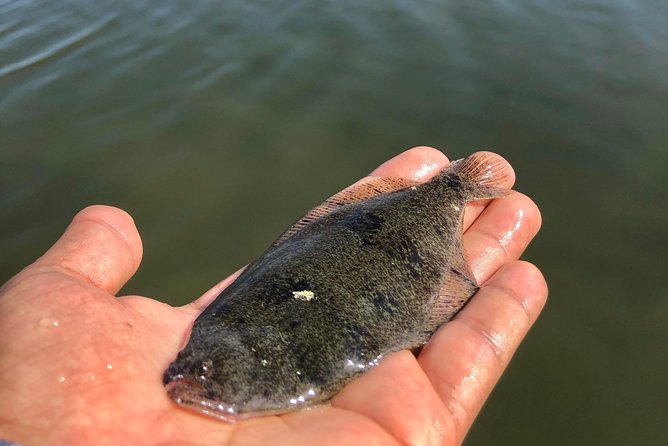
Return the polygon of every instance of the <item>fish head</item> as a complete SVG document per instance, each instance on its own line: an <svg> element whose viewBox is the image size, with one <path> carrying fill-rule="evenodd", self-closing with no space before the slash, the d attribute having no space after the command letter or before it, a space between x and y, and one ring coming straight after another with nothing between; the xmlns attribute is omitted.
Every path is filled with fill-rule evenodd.
<svg viewBox="0 0 668 446"><path fill-rule="evenodd" d="M240 332L218 325L215 318L205 317L195 324L185 346L163 374L163 383L170 398L181 407L231 422L236 421L242 414L264 407L259 394L264 389L254 366L254 348Z"/></svg>
<svg viewBox="0 0 668 446"><path fill-rule="evenodd" d="M225 402L224 395L229 392L225 385L225 371L216 366L210 355L195 351L187 346L164 373L163 380L168 396L177 404L185 408L199 412L230 422L236 421L239 411L239 404L233 401Z"/></svg>
<svg viewBox="0 0 668 446"><path fill-rule="evenodd" d="M301 392L297 386L300 376L298 372L289 373L279 367L271 358L258 355L264 342L275 346L279 340L266 331L243 335L230 330L219 329L215 331L210 329L206 320L195 326L187 344L164 373L163 380L168 396L179 406L226 421L231 422L250 417L282 412L306 401L299 398L302 393L310 397L307 389Z"/></svg>

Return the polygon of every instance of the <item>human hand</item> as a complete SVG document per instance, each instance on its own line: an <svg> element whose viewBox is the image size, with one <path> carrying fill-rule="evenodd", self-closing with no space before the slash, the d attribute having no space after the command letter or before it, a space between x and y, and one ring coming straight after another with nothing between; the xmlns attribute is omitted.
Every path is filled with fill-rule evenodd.
<svg viewBox="0 0 668 446"><path fill-rule="evenodd" d="M142 256L141 240L131 218L121 210L104 206L92 206L79 213L56 244L35 262L0 288L0 437L26 445L37 444L199 444L321 444L459 444L519 344L545 303L547 289L542 275L533 265L516 260L539 229L541 216L533 201L518 192L499 200L469 203L466 208L464 246L473 272L482 288L461 312L435 334L416 359L408 350L386 356L380 365L348 384L329 404L278 416L259 417L228 424L179 408L168 398L161 381L163 371L176 356L195 317L235 278L233 274L190 305L175 308L144 296L113 296L136 271ZM422 146L399 155L373 171L372 176L399 176L425 181L449 162L442 153Z"/></svg>

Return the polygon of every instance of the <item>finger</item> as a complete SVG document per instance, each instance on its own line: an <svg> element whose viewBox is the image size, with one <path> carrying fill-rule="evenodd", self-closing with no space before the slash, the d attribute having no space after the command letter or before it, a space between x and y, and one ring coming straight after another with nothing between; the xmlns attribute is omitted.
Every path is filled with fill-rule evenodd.
<svg viewBox="0 0 668 446"><path fill-rule="evenodd" d="M237 277L241 274L246 267L244 266L232 274L227 277L210 289L200 297L194 301L184 305L180 308L189 313L194 318L200 313L228 286L235 281Z"/></svg>
<svg viewBox="0 0 668 446"><path fill-rule="evenodd" d="M417 359L451 415L457 432L457 443L461 442L482 405L498 380L513 354L544 306L547 296L547 286L541 273L534 265L524 262L516 261L502 266L460 313L449 323L443 326L427 344Z"/></svg>
<svg viewBox="0 0 668 446"><path fill-rule="evenodd" d="M367 176L362 178L343 190L350 189L379 177L391 177L408 179L419 183L427 181L449 164L448 158L442 153L436 149L424 146L419 146L405 151L385 162L375 169Z"/></svg>
<svg viewBox="0 0 668 446"><path fill-rule="evenodd" d="M515 192L508 196L492 201L483 209L481 213L464 234L463 241L466 256L476 280L482 284L504 263L518 258L541 227L541 214L535 203L524 194Z"/></svg>
<svg viewBox="0 0 668 446"><path fill-rule="evenodd" d="M399 177L422 182L430 178L443 168L449 164L448 158L441 152L434 148L423 146L419 146L408 150L383 163L369 175L373 177Z"/></svg>
<svg viewBox="0 0 668 446"><path fill-rule="evenodd" d="M26 269L25 273L38 269L57 269L77 278L82 279L107 292L115 294L137 270L142 256L142 243L132 218L125 212L117 208L106 206L91 206L84 209L77 214L59 240L40 258L32 265Z"/></svg>

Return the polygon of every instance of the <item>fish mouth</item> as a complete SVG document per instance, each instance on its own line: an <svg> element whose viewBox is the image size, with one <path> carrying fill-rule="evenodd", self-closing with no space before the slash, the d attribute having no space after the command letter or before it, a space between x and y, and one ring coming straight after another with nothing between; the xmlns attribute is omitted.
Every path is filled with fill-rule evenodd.
<svg viewBox="0 0 668 446"><path fill-rule="evenodd" d="M237 405L225 403L207 396L206 388L199 382L181 375L178 375L169 381L165 386L168 395L176 404L185 409L229 423L234 423L238 421L260 416L279 415L306 407L295 405L292 407L275 408L261 409L263 410L240 411Z"/></svg>
<svg viewBox="0 0 668 446"><path fill-rule="evenodd" d="M182 376L178 376L165 385L168 396L178 405L182 407L232 424L238 420L238 410L236 405L226 404L220 401L207 396L207 392L204 386L200 383L194 380Z"/></svg>

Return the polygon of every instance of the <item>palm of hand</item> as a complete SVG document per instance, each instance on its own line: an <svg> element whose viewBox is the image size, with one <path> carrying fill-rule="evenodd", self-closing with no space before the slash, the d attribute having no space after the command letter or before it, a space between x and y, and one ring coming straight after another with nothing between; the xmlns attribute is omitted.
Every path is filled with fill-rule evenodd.
<svg viewBox="0 0 668 446"><path fill-rule="evenodd" d="M59 242L37 261L8 282L0 292L0 414L0 436L27 444L232 444L241 443L264 444L459 444L485 399L544 303L547 291L541 275L532 265L515 260L538 230L541 220L535 204L519 193L490 204L476 204L467 209L465 244L475 275L483 286L474 300L452 321L435 335L417 358L405 350L389 356L377 367L350 384L328 405L285 415L256 418L230 425L180 409L167 398L160 375L177 353L195 316L231 279L227 279L192 304L177 308L140 296L113 297L139 266L142 244L129 216L113 208L90 207L78 215ZM375 170L374 175L415 177L429 165L432 173L448 161L434 149L416 148L397 157Z"/></svg>

